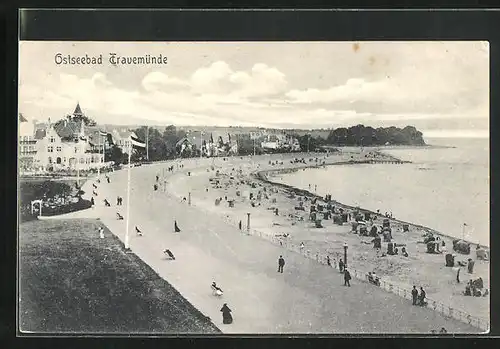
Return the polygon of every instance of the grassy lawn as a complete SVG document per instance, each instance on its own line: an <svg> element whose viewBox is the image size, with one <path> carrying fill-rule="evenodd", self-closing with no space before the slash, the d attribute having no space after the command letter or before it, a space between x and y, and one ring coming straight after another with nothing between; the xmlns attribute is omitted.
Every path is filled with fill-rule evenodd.
<svg viewBox="0 0 500 349"><path fill-rule="evenodd" d="M148 266L132 253L125 253L121 242L105 228L105 239L99 239L97 229L100 225L99 221L89 220L51 220L27 222L20 225L19 238L20 253L19 258L19 323L21 332L124 333L164 333L177 334L184 333L213 334L220 333L217 327L186 300L168 283L162 279Z"/></svg>

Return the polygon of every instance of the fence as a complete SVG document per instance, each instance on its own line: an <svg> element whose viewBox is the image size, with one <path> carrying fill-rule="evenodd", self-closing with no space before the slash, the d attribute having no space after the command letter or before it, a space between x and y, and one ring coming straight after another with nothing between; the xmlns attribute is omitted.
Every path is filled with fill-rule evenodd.
<svg viewBox="0 0 500 349"><path fill-rule="evenodd" d="M298 253L323 265L328 265L327 256L335 255L335 259L330 259L331 263L331 268L340 272L336 261L343 257L340 252L330 253L325 254L318 251L312 252L304 247L303 248L286 238L282 237L283 233L277 232L263 232L252 228L248 229L243 223L246 222L246 217L241 219L242 225L242 232L263 238L274 244L296 253ZM485 331L489 331L489 321L471 315L461 310L449 306L426 296L427 303L426 307L443 315L448 318L453 318ZM379 277L380 281L380 286L373 285L373 287L380 287L387 291L409 300L412 300L411 289L399 286ZM368 273L349 266L349 271L353 277L364 282L369 282L367 277ZM239 222L230 216L225 216L221 219L226 223L235 227L239 227ZM196 203L191 202L191 206L197 207Z"/></svg>

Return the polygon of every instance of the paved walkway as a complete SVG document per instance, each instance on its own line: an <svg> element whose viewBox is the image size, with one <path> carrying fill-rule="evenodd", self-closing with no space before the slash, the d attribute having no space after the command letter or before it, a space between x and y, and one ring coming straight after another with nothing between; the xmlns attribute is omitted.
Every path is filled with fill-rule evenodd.
<svg viewBox="0 0 500 349"><path fill-rule="evenodd" d="M223 222L219 217L206 215L160 189L154 193L155 175L162 173L167 164L157 164L133 168L132 175L130 230L130 246L133 252L176 288L189 301L216 324L224 333L428 333L433 329L444 327L451 333L476 333L480 331L459 321L445 318L441 315L428 309L411 306L408 301L374 286L352 280L352 287L344 287L341 274L300 255L283 249L255 236L248 236ZM118 171L110 174L111 184L102 180L98 187L99 196L95 208L67 215L65 217L100 217L103 223L116 235L124 241L125 221L116 220L116 212L126 215L126 171ZM220 309L224 302L233 310L234 324L223 325ZM221 298L214 297L209 286L215 280L225 291ZM277 258L282 254L286 261L284 274L277 273ZM161 251L167 247L177 256L175 261L166 260ZM116 207L116 194L124 198L123 206ZM183 232L173 233L174 218ZM185 172L198 161L185 161ZM141 237L135 235L135 225L145 234ZM91 182L87 182L83 189L91 194ZM102 201L106 197L113 207L104 207Z"/></svg>

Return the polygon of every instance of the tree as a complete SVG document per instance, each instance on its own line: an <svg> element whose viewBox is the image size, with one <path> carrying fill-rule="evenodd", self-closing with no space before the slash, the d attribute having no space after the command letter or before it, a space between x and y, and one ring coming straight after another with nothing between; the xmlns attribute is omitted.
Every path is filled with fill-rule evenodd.
<svg viewBox="0 0 500 349"><path fill-rule="evenodd" d="M83 121L85 126L95 126L96 124L96 122L92 119L84 115L75 115L71 114L66 116L69 121L77 122L82 121Z"/></svg>
<svg viewBox="0 0 500 349"><path fill-rule="evenodd" d="M253 155L254 153L254 145L255 147L255 152L257 155L262 154L261 142L257 138L255 141L247 134L238 134L236 139L238 150L238 155Z"/></svg>
<svg viewBox="0 0 500 349"><path fill-rule="evenodd" d="M116 145L112 145L110 148L106 149L106 159L112 161L116 164L121 164L126 162L123 161L127 160L128 162L128 154L123 153L122 149Z"/></svg>
<svg viewBox="0 0 500 349"><path fill-rule="evenodd" d="M344 146L364 146L383 145L387 143L398 145L425 145L425 142L422 137L422 133L412 126L408 126L402 129L393 126L386 128L379 128L375 129L371 127L367 127L363 125L357 125L346 129L348 128L338 128L331 131L326 140L328 144Z"/></svg>

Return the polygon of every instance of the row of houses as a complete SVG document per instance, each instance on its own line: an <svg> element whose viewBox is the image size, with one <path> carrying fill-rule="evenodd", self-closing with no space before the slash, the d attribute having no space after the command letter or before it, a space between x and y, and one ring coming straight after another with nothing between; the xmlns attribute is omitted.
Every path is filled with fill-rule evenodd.
<svg viewBox="0 0 500 349"><path fill-rule="evenodd" d="M85 170L108 166L110 162L105 162L104 150L112 144L120 148L124 153L128 153L132 131L125 127L109 129L104 133L96 126L86 126L82 119L84 115L78 102L74 111L68 118L53 123L49 120L47 124L37 124L36 120L30 121L19 113L19 148L18 153L19 167L21 171L35 170L33 171ZM194 131L187 130L186 135L176 143L177 155L186 156L200 155L200 149L203 156L210 157L238 155L238 135L219 131L205 132L200 130ZM258 132L251 132L249 136L259 146L265 150L275 151L282 149L290 151L300 151L300 146L296 138L281 132L262 130ZM244 136L248 137L248 133Z"/></svg>
<svg viewBox="0 0 500 349"><path fill-rule="evenodd" d="M19 138L18 161L20 171L38 171L85 170L101 168L109 165L104 158L104 148L109 142L107 134L103 135L97 127L88 127L80 117L84 115L78 103L71 117L52 123L50 119L47 124L37 124L35 119L30 121L19 113ZM129 144L121 138L119 138L124 148Z"/></svg>
<svg viewBox="0 0 500 349"><path fill-rule="evenodd" d="M215 131L214 132L194 131L188 131L185 137L179 140L176 145L176 149L179 155L181 155L188 153L195 153L199 154L201 149L202 155L208 157L226 156L237 155L238 153L238 145L237 140L234 135L227 133Z"/></svg>

